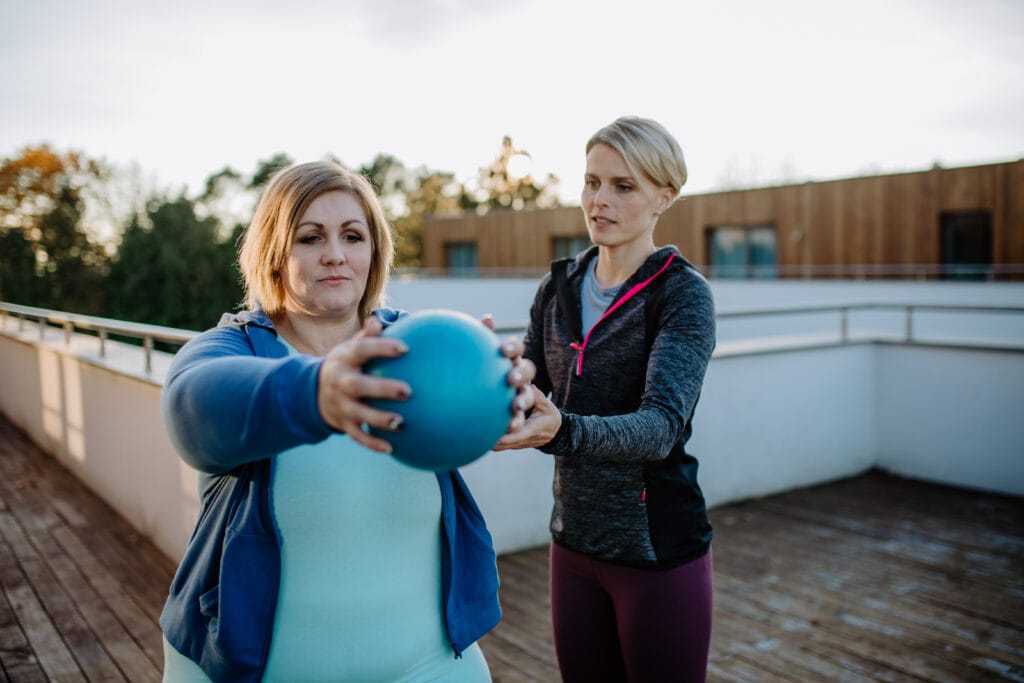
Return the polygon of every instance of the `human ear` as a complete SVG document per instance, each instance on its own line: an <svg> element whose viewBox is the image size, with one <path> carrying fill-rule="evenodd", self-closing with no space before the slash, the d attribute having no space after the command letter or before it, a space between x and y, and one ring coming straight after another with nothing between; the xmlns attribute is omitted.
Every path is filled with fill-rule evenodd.
<svg viewBox="0 0 1024 683"><path fill-rule="evenodd" d="M656 200L656 207L655 215L659 216L671 206L674 200L675 196L671 188L659 188Z"/></svg>

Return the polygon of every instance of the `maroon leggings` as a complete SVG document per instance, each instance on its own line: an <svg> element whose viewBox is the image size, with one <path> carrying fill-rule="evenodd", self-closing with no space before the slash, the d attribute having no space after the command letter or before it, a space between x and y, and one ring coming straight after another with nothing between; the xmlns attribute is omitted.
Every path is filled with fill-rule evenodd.
<svg viewBox="0 0 1024 683"><path fill-rule="evenodd" d="M564 683L613 681L690 683L705 681L712 622L712 552L686 564L666 570L650 570L631 568L600 561L553 544L550 553L550 587L555 649Z"/></svg>

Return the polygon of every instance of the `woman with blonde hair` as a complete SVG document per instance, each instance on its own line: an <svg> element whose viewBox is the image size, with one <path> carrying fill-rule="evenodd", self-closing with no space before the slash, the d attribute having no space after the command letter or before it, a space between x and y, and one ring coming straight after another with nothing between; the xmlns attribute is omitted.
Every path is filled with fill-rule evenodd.
<svg viewBox="0 0 1024 683"><path fill-rule="evenodd" d="M555 456L554 505L551 519L550 586L555 645L562 677L567 683L609 681L704 681L711 633L712 595L711 530L697 476L697 460L684 448L692 432L694 412L715 340L714 306L708 283L674 246L655 247L653 233L659 217L673 204L686 180L686 165L679 145L662 125L648 119L624 116L598 131L588 140L581 203L592 246L573 259L556 260L537 290L525 339L525 357L536 363L536 404L524 427L502 438L497 449L535 447Z"/></svg>
<svg viewBox="0 0 1024 683"><path fill-rule="evenodd" d="M401 414L372 408L366 398L404 399L411 395L407 383L363 374L362 366L373 358L397 357L406 351L402 343L379 333L403 314L384 306L384 291L394 255L390 230L373 189L363 177L327 161L294 165L279 172L266 189L245 234L239 257L249 311L224 316L219 325L186 344L175 358L166 379L162 407L167 431L184 461L199 471L201 505L196 527L174 579L160 621L165 639L165 681L490 681L487 664L476 642L500 620L494 548L480 513L458 471L419 471L385 456L391 445L366 429L400 430ZM533 374L532 364L521 359L522 343L510 340L503 349L515 362L509 381L520 389L519 408L533 404L525 388ZM510 419L521 424L523 414L510 408Z"/></svg>

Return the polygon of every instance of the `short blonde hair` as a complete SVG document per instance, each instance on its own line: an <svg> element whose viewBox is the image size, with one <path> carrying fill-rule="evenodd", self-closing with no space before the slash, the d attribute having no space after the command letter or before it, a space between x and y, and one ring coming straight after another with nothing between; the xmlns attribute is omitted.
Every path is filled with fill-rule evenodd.
<svg viewBox="0 0 1024 683"><path fill-rule="evenodd" d="M687 170L682 150L676 139L660 124L654 120L631 116L623 116L598 131L586 143L587 154L595 144L605 144L614 149L621 155L635 177L645 177L659 187L671 188L675 198L687 179Z"/></svg>
<svg viewBox="0 0 1024 683"><path fill-rule="evenodd" d="M272 319L284 311L285 291L281 275L298 222L315 199L326 192L339 191L350 193L359 201L367 217L372 243L372 258L365 291L359 305L360 322L384 303L384 295L394 256L394 248L391 230L375 192L368 180L332 161L318 161L289 166L276 173L261 197L253 217L242 238L238 260L246 293L245 303L251 309L262 308Z"/></svg>

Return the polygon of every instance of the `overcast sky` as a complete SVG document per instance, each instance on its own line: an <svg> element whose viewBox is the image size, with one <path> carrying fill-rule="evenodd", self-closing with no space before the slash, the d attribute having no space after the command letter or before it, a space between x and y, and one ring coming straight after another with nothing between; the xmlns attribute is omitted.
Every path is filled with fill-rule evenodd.
<svg viewBox="0 0 1024 683"><path fill-rule="evenodd" d="M684 194L708 191L728 182L824 179L1024 158L1024 0L775 0L628 0L306 0L249 2L109 0L0 0L0 156L11 156L27 144L49 143L62 151L73 149L119 164L136 163L165 187L198 190L206 176L228 165L246 174L277 151L303 162L332 154L354 168L384 151L411 167L423 165L469 179L497 153L503 135L531 153L536 171L560 176L562 197L575 202L584 164L583 145L591 133L623 113L657 118L681 140L691 173Z"/></svg>

